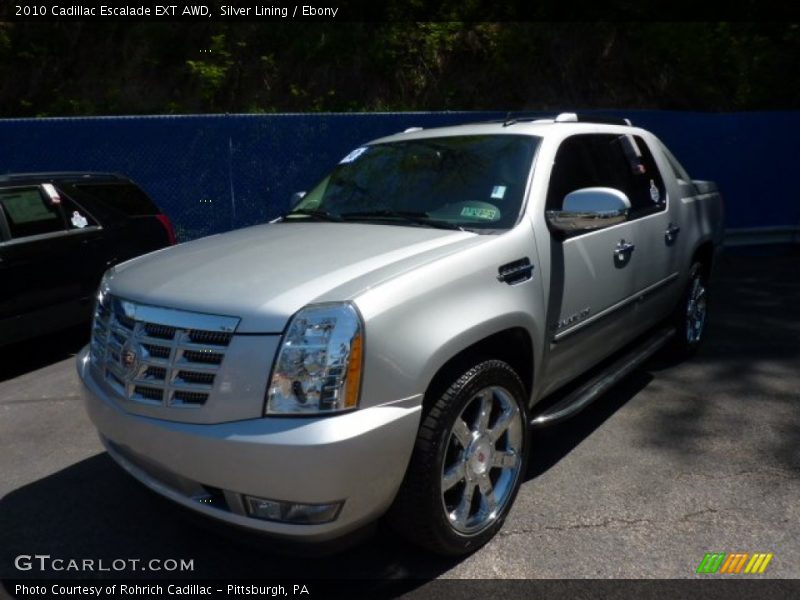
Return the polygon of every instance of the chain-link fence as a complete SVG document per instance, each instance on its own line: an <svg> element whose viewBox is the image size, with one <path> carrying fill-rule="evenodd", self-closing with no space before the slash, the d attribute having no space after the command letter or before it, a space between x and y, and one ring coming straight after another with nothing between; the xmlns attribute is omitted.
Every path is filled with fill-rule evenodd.
<svg viewBox="0 0 800 600"><path fill-rule="evenodd" d="M449 112L445 113L314 114L153 116L0 120L0 173L42 171L106 171L122 173L138 182L173 221L181 241L267 221L286 210L291 192L310 189L342 156L365 141L415 126L428 127L502 118L502 113ZM694 178L717 180L725 196L728 228L777 226L796 227L800 224L800 210L794 177L800 160L797 138L800 131L800 112L710 114L652 111L608 111L604 113L627 117L658 135L682 161Z"/></svg>

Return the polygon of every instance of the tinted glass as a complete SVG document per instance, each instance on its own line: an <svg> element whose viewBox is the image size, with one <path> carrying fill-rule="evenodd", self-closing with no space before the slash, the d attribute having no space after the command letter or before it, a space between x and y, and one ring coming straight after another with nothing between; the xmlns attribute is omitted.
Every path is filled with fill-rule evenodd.
<svg viewBox="0 0 800 600"><path fill-rule="evenodd" d="M37 187L31 188L20 188L0 190L0 204L7 220L11 237L14 239L64 230L64 223L57 207L48 202Z"/></svg>
<svg viewBox="0 0 800 600"><path fill-rule="evenodd" d="M84 228L98 225L97 221L84 209L67 197L62 194L61 201L62 209L66 218L67 228L71 230L76 229L84 229Z"/></svg>
<svg viewBox="0 0 800 600"><path fill-rule="evenodd" d="M610 187L627 193L627 174L628 168L616 135L577 135L566 139L558 149L548 189L547 210L560 210L566 195L576 190L588 187Z"/></svg>
<svg viewBox="0 0 800 600"><path fill-rule="evenodd" d="M414 214L425 218L473 229L506 229L515 225L520 211L533 157L540 138L516 135L482 135L422 139L365 146L352 152L298 204L294 211L322 210L346 220L370 220L352 213L389 212ZM398 219L397 224L408 224Z"/></svg>
<svg viewBox="0 0 800 600"><path fill-rule="evenodd" d="M628 135L604 134L574 135L563 142L557 153L548 191L547 210L560 210L564 198L569 192L588 187L609 187L625 192L631 203L630 219L664 209L666 200L664 184L649 148L641 138Z"/></svg>
<svg viewBox="0 0 800 600"><path fill-rule="evenodd" d="M159 213L158 209L145 193L137 187L129 183L88 183L75 185L74 189L96 201L123 214L131 216L153 215Z"/></svg>
<svg viewBox="0 0 800 600"><path fill-rule="evenodd" d="M643 139L638 136L623 136L624 147L629 148L627 156L629 160L630 170L630 180L628 186L628 195L631 202L631 210L630 217L635 218L663 210L666 206L666 190L662 177L649 148Z"/></svg>

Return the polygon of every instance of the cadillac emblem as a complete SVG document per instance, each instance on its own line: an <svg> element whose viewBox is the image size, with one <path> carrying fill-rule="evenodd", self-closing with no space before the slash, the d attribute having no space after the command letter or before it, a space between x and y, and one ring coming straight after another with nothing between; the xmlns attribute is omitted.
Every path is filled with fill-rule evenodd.
<svg viewBox="0 0 800 600"><path fill-rule="evenodd" d="M135 345L128 341L122 349L120 356L120 362L125 371L130 374L134 372L138 366L139 358L136 345Z"/></svg>

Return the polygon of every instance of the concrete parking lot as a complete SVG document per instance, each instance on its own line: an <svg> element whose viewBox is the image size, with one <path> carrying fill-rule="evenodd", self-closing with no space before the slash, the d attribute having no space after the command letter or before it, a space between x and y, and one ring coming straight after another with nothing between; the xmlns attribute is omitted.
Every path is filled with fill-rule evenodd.
<svg viewBox="0 0 800 600"><path fill-rule="evenodd" d="M73 355L85 341L83 328L0 350L0 577L27 576L14 569L14 557L21 554L48 554L59 558L193 558L195 570L181 577L366 577L380 580L412 578L690 578L706 552L770 552L775 555L762 577L800 578L800 258L726 256L716 274L712 320L702 352L691 362L672 366L654 359L578 417L551 429L535 431L530 468L514 508L501 533L484 548L462 561L431 557L380 532L355 547L333 557L295 557L276 552L268 539L223 532L152 494L120 470L103 451L79 400ZM151 578L154 574L128 571L118 575Z"/></svg>

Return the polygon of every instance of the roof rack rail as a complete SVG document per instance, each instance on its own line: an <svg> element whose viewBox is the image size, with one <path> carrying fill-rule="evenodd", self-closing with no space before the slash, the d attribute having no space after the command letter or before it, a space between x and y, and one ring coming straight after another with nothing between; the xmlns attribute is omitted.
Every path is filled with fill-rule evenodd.
<svg viewBox="0 0 800 600"><path fill-rule="evenodd" d="M517 113L509 112L504 119L494 119L487 122L493 123L502 123L505 127L520 122L547 122L551 121L557 123L573 123L578 122L585 123L608 124L632 126L630 119L618 117L575 113L561 113L554 117L541 112L532 113L528 112Z"/></svg>
<svg viewBox="0 0 800 600"><path fill-rule="evenodd" d="M0 174L0 181L5 182L35 180L68 179L87 179L110 180L125 179L126 177L117 173L110 172L88 171L34 171L30 172L8 173Z"/></svg>
<svg viewBox="0 0 800 600"><path fill-rule="evenodd" d="M605 124L611 124L631 126L632 124L630 120L626 118L597 115L592 115L573 113L560 113L555 119L555 123L575 122Z"/></svg>

